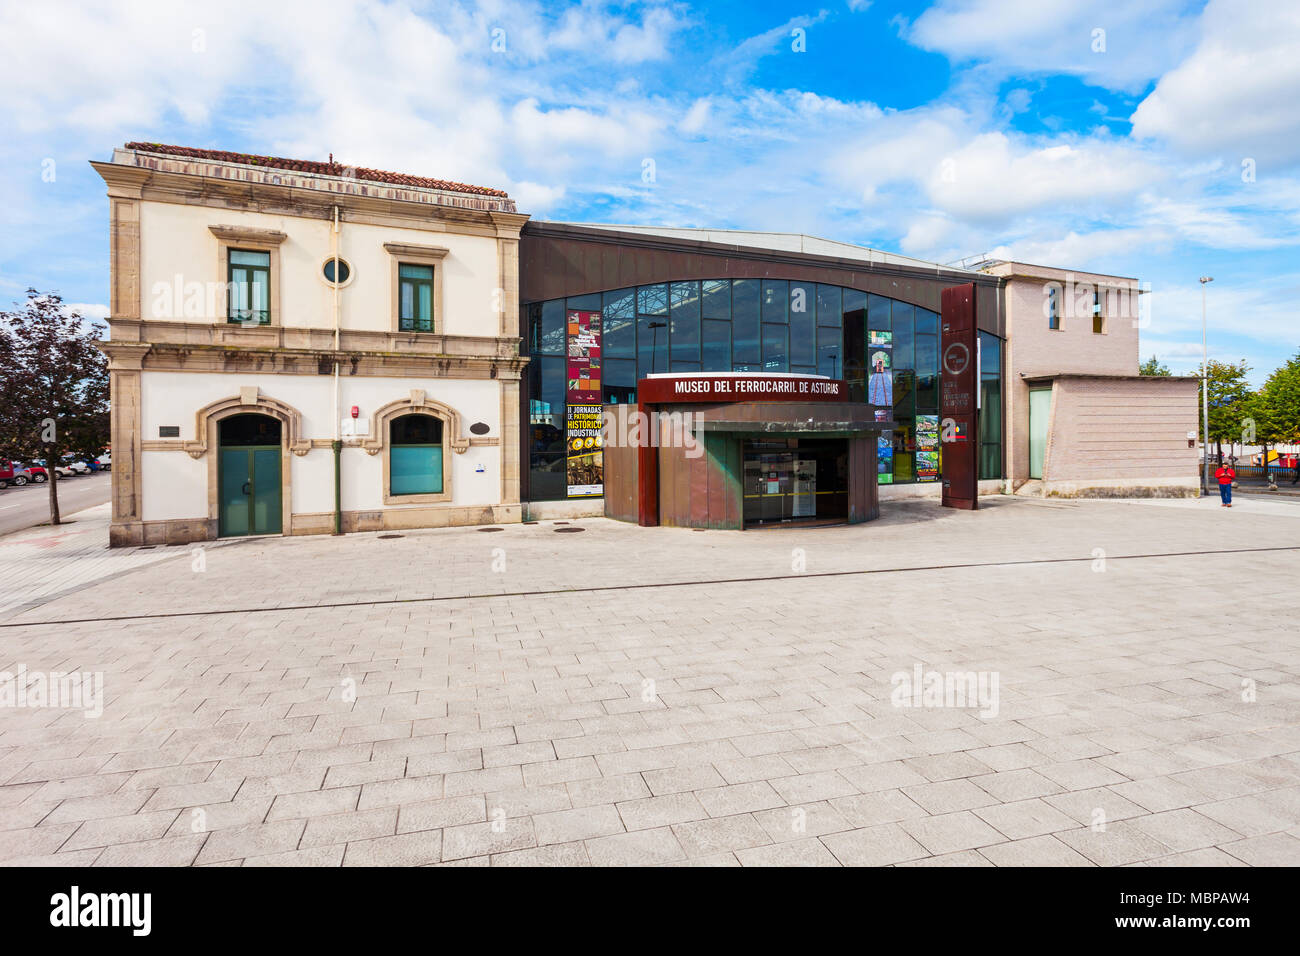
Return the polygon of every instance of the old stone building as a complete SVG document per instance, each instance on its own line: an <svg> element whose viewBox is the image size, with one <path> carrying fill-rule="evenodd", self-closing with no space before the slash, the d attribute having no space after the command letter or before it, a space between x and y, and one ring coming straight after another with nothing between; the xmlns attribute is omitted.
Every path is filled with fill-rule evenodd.
<svg viewBox="0 0 1300 956"><path fill-rule="evenodd" d="M112 260L110 338L104 346L112 374L114 458L111 537L113 545L197 541L239 534L297 534L516 521L520 519L519 439L521 370L517 273L519 231L526 219L500 190L365 169L131 142L94 167L109 187Z"/></svg>

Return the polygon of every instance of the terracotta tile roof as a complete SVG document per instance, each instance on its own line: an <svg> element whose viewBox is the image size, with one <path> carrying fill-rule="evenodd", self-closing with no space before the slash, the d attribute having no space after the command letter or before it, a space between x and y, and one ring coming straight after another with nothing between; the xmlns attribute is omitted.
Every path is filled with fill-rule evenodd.
<svg viewBox="0 0 1300 956"><path fill-rule="evenodd" d="M372 169L348 166L335 161L325 162L279 158L218 150L139 142L125 143L125 148L145 152L251 165L324 175L342 176L348 169L356 179L394 185L434 189L475 195L508 198L508 194L501 190L455 182Z"/></svg>

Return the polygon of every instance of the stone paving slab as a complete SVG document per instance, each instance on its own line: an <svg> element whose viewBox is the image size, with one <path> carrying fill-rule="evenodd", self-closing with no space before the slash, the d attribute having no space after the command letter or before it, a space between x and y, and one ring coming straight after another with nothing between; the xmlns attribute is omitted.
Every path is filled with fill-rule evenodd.
<svg viewBox="0 0 1300 956"><path fill-rule="evenodd" d="M76 709L0 707L0 864L17 865L1162 865L1296 865L1300 859L1300 641L1283 614L1260 626L1260 612L1293 603L1299 506L1270 501L1268 512L1133 503L998 500L974 514L943 512L929 503L891 504L883 521L855 527L749 533L644 529L584 518L582 534L554 535L554 525L412 533L401 539L255 539L213 549L202 572L189 561L163 561L0 619L0 668L102 672L103 715ZM926 674L984 676L980 700L932 700L900 691L919 669ZM504 551L505 571L491 571L494 548Z"/></svg>
<svg viewBox="0 0 1300 956"><path fill-rule="evenodd" d="M109 550L108 537L111 504L101 505L65 515L60 526L41 525L0 537L0 615L11 614L46 603L59 596L72 593L88 585L188 552L186 547L151 547Z"/></svg>

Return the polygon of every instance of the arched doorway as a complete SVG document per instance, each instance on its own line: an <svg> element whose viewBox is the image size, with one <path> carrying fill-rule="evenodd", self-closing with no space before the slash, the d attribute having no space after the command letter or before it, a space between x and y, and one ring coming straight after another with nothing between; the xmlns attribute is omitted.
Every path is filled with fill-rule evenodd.
<svg viewBox="0 0 1300 956"><path fill-rule="evenodd" d="M223 418L217 423L219 452L218 467L219 496L218 505L219 533L221 537L281 533L282 527L281 440L281 422L274 417L253 413L242 413Z"/></svg>

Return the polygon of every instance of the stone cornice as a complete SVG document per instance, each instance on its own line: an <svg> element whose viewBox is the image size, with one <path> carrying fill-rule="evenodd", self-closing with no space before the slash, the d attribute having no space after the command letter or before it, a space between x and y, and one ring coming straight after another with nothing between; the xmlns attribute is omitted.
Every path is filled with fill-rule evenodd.
<svg viewBox="0 0 1300 956"><path fill-rule="evenodd" d="M523 214L499 212L493 212L489 214L497 226L499 238L518 240L525 223L529 220L529 216Z"/></svg>
<svg viewBox="0 0 1300 956"><path fill-rule="evenodd" d="M395 256L416 256L426 258L445 258L451 251L445 247L420 244L391 242L387 242L382 245L386 251Z"/></svg>
<svg viewBox="0 0 1300 956"><path fill-rule="evenodd" d="M138 343L194 347L284 349L312 352L333 351L334 329L325 327L251 326L220 322L215 323L117 317L108 319L113 343ZM482 357L499 360L519 357L520 338L507 336L477 336L348 329L344 328L340 337L341 352L398 353L414 357Z"/></svg>
<svg viewBox="0 0 1300 956"><path fill-rule="evenodd" d="M427 354L347 350L238 347L223 345L197 345L126 343L104 342L99 346L109 358L111 371L161 371L215 373L253 373L295 375L329 375L338 361L342 375L369 377L453 378L457 379L519 381L529 357L513 356Z"/></svg>
<svg viewBox="0 0 1300 956"><path fill-rule="evenodd" d="M110 359L109 371L139 371L142 367L143 360L152 346L144 343L132 343L104 340L95 342L96 347Z"/></svg>
<svg viewBox="0 0 1300 956"><path fill-rule="evenodd" d="M211 225L208 230L217 238L240 242L255 242L261 244L269 244L278 245L284 242L288 237L287 233L276 230L245 226L223 225Z"/></svg>
<svg viewBox="0 0 1300 956"><path fill-rule="evenodd" d="M255 179L230 178L93 161L91 165L109 185L109 194L155 201L314 219L330 219L336 205L348 221L494 238L515 237L528 217L517 213L478 208L479 202L441 204L427 191L333 177L322 177L334 189L308 188L292 172L252 168Z"/></svg>
<svg viewBox="0 0 1300 956"><path fill-rule="evenodd" d="M142 186L150 179L151 174L150 170L110 163L91 161L91 165L101 176L109 187L108 195L123 198L140 198Z"/></svg>

